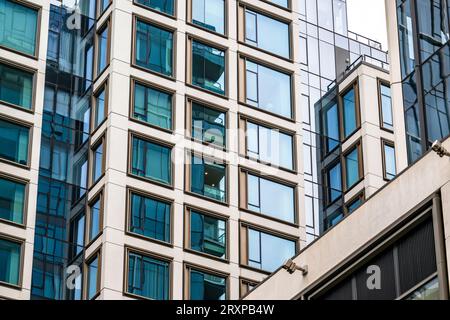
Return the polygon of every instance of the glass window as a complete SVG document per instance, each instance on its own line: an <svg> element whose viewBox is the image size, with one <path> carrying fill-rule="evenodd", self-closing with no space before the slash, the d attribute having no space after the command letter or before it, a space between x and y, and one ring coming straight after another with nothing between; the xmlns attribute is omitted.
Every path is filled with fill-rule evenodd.
<svg viewBox="0 0 450 320"><path fill-rule="evenodd" d="M227 202L226 187L226 165L206 159L200 156L192 155L191 184L191 192L193 192L218 201L223 202Z"/></svg>
<svg viewBox="0 0 450 320"><path fill-rule="evenodd" d="M345 154L346 184L346 188L347 190L354 186L360 179L361 177L360 171L359 154L359 149L357 146L356 148L346 155Z"/></svg>
<svg viewBox="0 0 450 320"><path fill-rule="evenodd" d="M342 211L342 208L340 208L338 209L328 216L326 217L324 227L325 231L329 229L337 224L344 219L344 215Z"/></svg>
<svg viewBox="0 0 450 320"><path fill-rule="evenodd" d="M74 194L74 199L75 201L79 199L85 195L88 185L88 159L87 154L83 154L80 158L74 165L73 170L73 182L74 186L73 190Z"/></svg>
<svg viewBox="0 0 450 320"><path fill-rule="evenodd" d="M355 89L353 88L345 93L342 98L343 107L344 133L343 132L344 139L351 135L357 128L358 124L357 115L357 109L355 97Z"/></svg>
<svg viewBox="0 0 450 320"><path fill-rule="evenodd" d="M328 170L327 174L328 188L328 197L329 203L331 203L338 199L341 196L342 192L342 183L341 168L341 164L337 163L335 166Z"/></svg>
<svg viewBox="0 0 450 320"><path fill-rule="evenodd" d="M111 0L99 0L99 11L98 16L100 16L108 7L111 2Z"/></svg>
<svg viewBox="0 0 450 320"><path fill-rule="evenodd" d="M135 61L136 65L167 76L173 76L173 32L165 30L138 19L136 22L136 41L134 50L135 54Z"/></svg>
<svg viewBox="0 0 450 320"><path fill-rule="evenodd" d="M20 224L23 224L24 222L26 188L26 184L21 182L14 181L1 176L0 177L0 219L8 220L9 221Z"/></svg>
<svg viewBox="0 0 450 320"><path fill-rule="evenodd" d="M21 244L4 239L0 239L0 282L6 283L14 285L19 285L20 274L21 256Z"/></svg>
<svg viewBox="0 0 450 320"><path fill-rule="evenodd" d="M70 222L70 237L72 249L72 254L71 256L72 258L76 256L82 252L84 247L84 240L85 220L85 216L84 212L79 214Z"/></svg>
<svg viewBox="0 0 450 320"><path fill-rule="evenodd" d="M225 51L201 43L193 40L192 43L192 84L221 95L225 95L226 91L225 84Z"/></svg>
<svg viewBox="0 0 450 320"><path fill-rule="evenodd" d="M326 29L333 31L333 15L332 0L320 0L317 2L318 20L319 26Z"/></svg>
<svg viewBox="0 0 450 320"><path fill-rule="evenodd" d="M136 119L161 128L170 130L172 127L172 103L173 95L155 88L153 88L143 84L135 82L134 85L134 93L133 116Z"/></svg>
<svg viewBox="0 0 450 320"><path fill-rule="evenodd" d="M381 111L381 115L382 119L381 123L383 128L391 130L393 130L393 116L392 112L391 91L390 86L381 83L380 86L380 93Z"/></svg>
<svg viewBox="0 0 450 320"><path fill-rule="evenodd" d="M29 55L36 56L36 44L38 20L38 10L29 7L15 1L7 0L0 0L0 9L1 13L0 26L0 45L7 48Z"/></svg>
<svg viewBox="0 0 450 320"><path fill-rule="evenodd" d="M103 175L104 171L104 145L105 143L104 138L100 138L103 140L92 150L93 155L93 159L92 180L93 183L97 182L99 178Z"/></svg>
<svg viewBox="0 0 450 320"><path fill-rule="evenodd" d="M105 96L106 92L106 87L104 87L95 95L94 100L95 98L94 105L94 121L93 126L94 124L94 130L105 120L106 116L106 103Z"/></svg>
<svg viewBox="0 0 450 320"><path fill-rule="evenodd" d="M204 28L221 34L225 33L225 0L192 0L192 22Z"/></svg>
<svg viewBox="0 0 450 320"><path fill-rule="evenodd" d="M135 0L136 3L146 6L150 8L172 16L174 15L174 8L175 0Z"/></svg>
<svg viewBox="0 0 450 320"><path fill-rule="evenodd" d="M405 298L405 300L440 300L439 283L438 277L436 277L419 288L415 290L412 294Z"/></svg>
<svg viewBox="0 0 450 320"><path fill-rule="evenodd" d="M171 148L167 147L133 136L132 139L132 148L131 171L132 174L165 184L171 184Z"/></svg>
<svg viewBox="0 0 450 320"><path fill-rule="evenodd" d="M289 24L277 20L251 10L245 9L245 42L262 49L286 58L290 58L290 37Z"/></svg>
<svg viewBox="0 0 450 320"><path fill-rule="evenodd" d="M97 255L94 259L87 263L87 299L91 299L98 293L99 289L99 276L100 272L99 265L99 254L97 254Z"/></svg>
<svg viewBox="0 0 450 320"><path fill-rule="evenodd" d="M190 291L190 300L226 300L226 292L227 288L226 279L227 278L191 269L190 270L190 278L189 276L190 281L189 285Z"/></svg>
<svg viewBox="0 0 450 320"><path fill-rule="evenodd" d="M33 92L33 85L34 73L26 71L4 64L0 63L0 101L29 110L32 110Z"/></svg>
<svg viewBox="0 0 450 320"><path fill-rule="evenodd" d="M339 134L339 113L337 104L333 104L325 109L324 126L324 132L326 139L326 143L325 147L327 153L333 150L338 146L340 141Z"/></svg>
<svg viewBox="0 0 450 320"><path fill-rule="evenodd" d="M364 197L363 195L359 196L354 200L347 204L346 207L347 214L351 214L352 213L362 205L364 200L363 201Z"/></svg>
<svg viewBox="0 0 450 320"><path fill-rule="evenodd" d="M171 204L166 202L154 199L144 195L131 192L130 195L130 213L129 230L130 232L154 239L166 242L170 242L170 234Z"/></svg>
<svg viewBox="0 0 450 320"><path fill-rule="evenodd" d="M249 266L269 272L274 272L279 267L288 259L293 257L296 253L296 245L295 241L282 238L263 232L249 228L248 231L248 262Z"/></svg>
<svg viewBox="0 0 450 320"><path fill-rule="evenodd" d="M200 141L216 145L225 148L226 144L226 112L216 110L200 104L192 102L192 137Z"/></svg>
<svg viewBox="0 0 450 320"><path fill-rule="evenodd" d="M400 60L402 75L403 79L413 71L415 64L414 46L413 31L412 16L411 11L411 0L402 0L401 2L397 1L400 5L398 5L397 10L398 30L399 36L400 56Z"/></svg>
<svg viewBox="0 0 450 320"><path fill-rule="evenodd" d="M100 195L89 207L89 215L90 213L89 220L89 241L91 241L98 236L98 235L101 231L102 225L102 195Z"/></svg>
<svg viewBox="0 0 450 320"><path fill-rule="evenodd" d="M212 255L221 258L226 258L226 251L227 233L226 222L225 220L202 214L191 210L190 215L190 248L194 250Z"/></svg>
<svg viewBox="0 0 450 320"><path fill-rule="evenodd" d="M30 129L26 127L1 119L0 120L0 158L17 163L23 165L28 165L28 156Z"/></svg>
<svg viewBox="0 0 450 320"><path fill-rule="evenodd" d="M268 1L285 8L288 8L289 7L289 3L287 2L290 0L268 0Z"/></svg>
<svg viewBox="0 0 450 320"><path fill-rule="evenodd" d="M293 170L293 136L288 134L283 133L276 129L273 129L247 121L247 155L251 157L262 161L263 162L273 164L277 166L292 170Z"/></svg>
<svg viewBox="0 0 450 320"><path fill-rule="evenodd" d="M246 63L246 103L275 114L288 118L292 118L291 101L291 76L289 75L247 60Z"/></svg>
<svg viewBox="0 0 450 320"><path fill-rule="evenodd" d="M385 169L384 175L385 179L392 180L396 175L396 168L395 153L395 149L393 145L384 142L383 144L384 158L384 162L385 166L384 171Z"/></svg>
<svg viewBox="0 0 450 320"><path fill-rule="evenodd" d="M288 186L250 174L247 174L247 187L248 209L256 212L289 222L294 223L295 221L295 188Z"/></svg>
<svg viewBox="0 0 450 320"><path fill-rule="evenodd" d="M109 31L109 23L106 24L106 25L100 32L97 36L98 37L97 42L97 75L101 74L105 68L106 68L109 63L108 45Z"/></svg>
<svg viewBox="0 0 450 320"><path fill-rule="evenodd" d="M128 271L127 292L133 294L149 298L155 300L169 300L170 284L170 277L169 262L131 252L128 252Z"/></svg>

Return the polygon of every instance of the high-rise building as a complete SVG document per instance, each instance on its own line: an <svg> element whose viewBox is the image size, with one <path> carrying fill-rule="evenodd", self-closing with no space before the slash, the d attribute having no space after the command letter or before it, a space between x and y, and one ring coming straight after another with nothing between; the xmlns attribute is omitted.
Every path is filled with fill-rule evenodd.
<svg viewBox="0 0 450 320"><path fill-rule="evenodd" d="M387 68L387 57L378 43L348 31L345 1L171 0L158 1L138 0L0 0L0 297L15 299L237 299L260 282L319 235L319 178L315 167L318 138L314 115L314 105L360 56L383 69Z"/></svg>

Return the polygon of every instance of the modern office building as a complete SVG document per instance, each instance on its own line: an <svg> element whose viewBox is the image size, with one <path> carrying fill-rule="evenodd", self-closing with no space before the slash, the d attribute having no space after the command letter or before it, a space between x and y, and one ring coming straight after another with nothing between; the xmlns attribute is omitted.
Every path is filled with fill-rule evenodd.
<svg viewBox="0 0 450 320"><path fill-rule="evenodd" d="M408 164L412 163L422 156L435 140L445 138L450 134L449 95L448 81L450 60L449 46L450 26L448 1L408 0L403 1L386 1L386 9L388 24L388 38L390 50L390 60L392 65L393 101L394 109L404 110L403 120L406 131L406 137L399 137L407 140L407 149L401 151L408 153Z"/></svg>
<svg viewBox="0 0 450 320"><path fill-rule="evenodd" d="M345 1L171 0L160 1L132 0L0 0L0 297L10 299L237 299L265 278L319 235L319 177L315 168L317 137L314 115L314 104L359 56L382 68L387 68L387 59L379 44L347 31Z"/></svg>

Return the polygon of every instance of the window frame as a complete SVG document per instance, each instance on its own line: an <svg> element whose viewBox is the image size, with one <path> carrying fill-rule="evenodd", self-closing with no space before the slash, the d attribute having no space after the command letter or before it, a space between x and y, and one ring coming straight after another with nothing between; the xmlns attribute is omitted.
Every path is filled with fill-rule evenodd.
<svg viewBox="0 0 450 320"><path fill-rule="evenodd" d="M383 110L382 93L381 89L383 85L384 86L388 87L391 91L391 97L390 95L391 103L391 110L390 110L392 117L392 127L394 128L395 124L394 123L394 112L392 102L393 102L392 97L392 88L390 82L379 78L377 80L378 106L379 112L379 124L381 129L394 134L394 130L389 128L386 128L384 125Z"/></svg>
<svg viewBox="0 0 450 320"><path fill-rule="evenodd" d="M353 212L350 212L349 210L349 206L354 202L359 199L361 202L361 204L356 210L364 204L366 200L365 193L365 189L363 189L363 190L345 202L344 206L343 215L343 220Z"/></svg>
<svg viewBox="0 0 450 320"><path fill-rule="evenodd" d="M132 32L131 37L132 41L131 52L131 59L130 64L132 67L169 80L176 82L177 80L177 29L173 27L163 24L159 21L152 20L142 15L134 13L132 15ZM144 23L163 30L172 33L172 74L170 75L163 74L145 67L139 66L136 62L136 50L135 50L137 43L137 22L140 21ZM133 1L134 5L136 3ZM155 12L162 13L157 11Z"/></svg>
<svg viewBox="0 0 450 320"><path fill-rule="evenodd" d="M134 254L147 257L167 263L168 267L169 280L168 293L168 300L173 300L173 264L174 258L149 251L126 245L124 247L124 261L123 284L123 295L134 298L147 300L154 301L154 299L128 292L128 283L129 261L129 257L130 253L134 253Z"/></svg>
<svg viewBox="0 0 450 320"><path fill-rule="evenodd" d="M39 60L40 44L41 33L42 13L43 7L35 3L32 3L28 1L18 0L10 0L10 1L23 6L37 11L36 21L37 19L36 27L35 50L34 54L32 55L1 45L0 44L0 48L32 59L37 61Z"/></svg>
<svg viewBox="0 0 450 320"><path fill-rule="evenodd" d="M261 282L254 280L248 279L243 277L239 277L239 293L240 299L244 298L246 296L252 291L255 289L249 290L248 285L258 286Z"/></svg>
<svg viewBox="0 0 450 320"><path fill-rule="evenodd" d="M351 190L359 184L364 178L363 150L362 149L362 138L360 138L350 146L343 152L342 151L341 160L342 185L343 195ZM356 149L357 150L358 158L358 169L359 179L351 186L347 187L347 172L346 157Z"/></svg>
<svg viewBox="0 0 450 320"><path fill-rule="evenodd" d="M87 248L97 240L103 233L104 221L105 195L104 186L88 201L87 206L85 217L85 247ZM97 235L90 239L90 235L92 223L91 219L92 209L93 205L98 201L100 201L99 220L99 231Z"/></svg>
<svg viewBox="0 0 450 320"><path fill-rule="evenodd" d="M155 13L160 14L166 17L176 20L178 16L177 13L178 13L177 6L178 8L177 4L178 0L173 0L174 2L174 11L173 15L171 15L162 11L160 11L145 5L137 2L138 1L134 0L132 2L132 4L136 6L150 11Z"/></svg>
<svg viewBox="0 0 450 320"><path fill-rule="evenodd" d="M241 2L238 2L237 8L238 10L237 22L238 24L237 28L238 34L237 33L238 38L237 40L239 44L245 45L254 49L289 62L293 62L293 55L294 51L293 44L293 21L287 18L265 10L259 7L249 4ZM246 41L246 11L247 9L256 13L267 17L277 21L288 25L289 55L290 56L286 57L254 45ZM270 3L275 6L280 8L287 9L269 1L262 0L262 1ZM288 5L290 5L290 0L288 0Z"/></svg>
<svg viewBox="0 0 450 320"><path fill-rule="evenodd" d="M101 0L96 2L96 17L97 21L101 19L106 11L108 10L111 5L113 1L114 0L108 0L108 5L105 7L104 7L103 11L100 11L101 5Z"/></svg>
<svg viewBox="0 0 450 320"><path fill-rule="evenodd" d="M93 83L97 81L106 71L110 65L111 61L111 57L112 29L111 30L112 22L112 16L108 16L105 20L100 27L97 28L95 36L94 47L94 62ZM101 34L105 31L106 27L108 30L107 36L108 36L106 48L105 47L106 53L106 62L105 66L102 70L98 70L99 66L99 60L100 46L99 48Z"/></svg>
<svg viewBox="0 0 450 320"><path fill-rule="evenodd" d="M259 0L261 1L271 5L277 8L279 8L286 11L291 12L292 12L292 0L287 0L288 6L286 7L279 5L270 0Z"/></svg>
<svg viewBox="0 0 450 320"><path fill-rule="evenodd" d="M11 160L5 159L0 157L0 162L3 163L15 166L21 168L29 170L31 169L32 151L33 138L34 128L34 124L32 123L17 119L8 115L0 114L0 120L11 123L15 125L23 127L28 129L28 133L27 164L25 165L19 163Z"/></svg>
<svg viewBox="0 0 450 320"><path fill-rule="evenodd" d="M383 179L388 182L392 181L397 175L398 174L397 169L397 165L396 160L397 160L395 144L393 141L385 139L386 138L381 138L382 161ZM394 151L394 157L396 172L393 178L391 179L388 178L386 162L386 158L385 147L387 146L391 147Z"/></svg>
<svg viewBox="0 0 450 320"><path fill-rule="evenodd" d="M190 277L191 270L206 274L223 278L225 278L225 301L230 299L230 275L229 273L214 269L204 266L200 266L200 265L185 261L183 264L183 300L191 300L190 289L190 283L191 275Z"/></svg>
<svg viewBox="0 0 450 320"><path fill-rule="evenodd" d="M155 137L151 137L139 132L132 130L128 130L128 142L127 171L127 175L136 179L144 181L166 188L174 190L174 171L175 167L174 162L174 151L175 145L172 143L167 141L163 141L160 139ZM170 164L168 167L170 171L170 180L168 184L153 179L133 174L132 171L132 146L133 138L141 139L145 141L165 148L170 149Z"/></svg>
<svg viewBox="0 0 450 320"><path fill-rule="evenodd" d="M298 185L293 182L285 180L275 176L263 175L259 172L255 170L241 166L239 166L239 185L238 189L239 197L239 210L260 217L264 218L281 223L287 225L295 227L299 227L300 218L299 215L299 204ZM248 175L250 174L260 179L262 179L294 189L293 190L293 206L294 210L293 214L294 220L293 222L286 221L270 215L267 213L254 211L248 208Z"/></svg>
<svg viewBox="0 0 450 320"><path fill-rule="evenodd" d="M185 122L186 137L192 141L200 143L206 146L209 146L223 151L227 151L229 147L229 138L227 134L230 126L229 121L229 109L195 97L190 95L186 95L186 99ZM211 143L198 139L193 136L192 127L192 107L193 103L198 104L215 111L225 113L225 144L223 147L217 144Z"/></svg>
<svg viewBox="0 0 450 320"><path fill-rule="evenodd" d="M188 204L184 204L184 230L183 245L184 251L216 260L227 263L230 263L230 226L229 217L219 213L210 211L211 210L205 211L207 210ZM195 250L191 248L191 217L192 211L202 215L224 221L226 229L225 246L225 258L218 257L204 252Z"/></svg>
<svg viewBox="0 0 450 320"><path fill-rule="evenodd" d="M107 121L108 117L109 107L109 76L99 84L94 91L92 95L91 107L90 122L91 131L90 135L93 136L103 124ZM104 119L99 122L97 126L95 126L95 120L98 112L97 107L97 100L99 96L102 91L104 92Z"/></svg>
<svg viewBox="0 0 450 320"><path fill-rule="evenodd" d="M243 220L239 220L239 248L240 246L239 255L239 265L240 267L260 273L268 275L272 274L272 272L250 266L248 263L248 252L249 254L248 245L249 244L248 237L248 229L251 229L277 237L283 239L294 242L295 244L295 254L298 254L300 249L300 238L296 236L277 230L272 229L267 227L248 222Z"/></svg>
<svg viewBox="0 0 450 320"><path fill-rule="evenodd" d="M223 0L224 2L224 32L223 34L206 28L193 22L193 0L187 0L186 5L186 24L218 36L228 39L229 29L229 25L228 20L229 16L228 9L228 0ZM204 0L207 1L209 0Z"/></svg>
<svg viewBox="0 0 450 320"><path fill-rule="evenodd" d="M191 33L186 33L186 50L185 67L186 71L185 78L185 84L190 87L201 91L224 99L229 100L229 93L230 89L229 82L229 50L227 47L205 39ZM193 42L199 43L205 46L211 47L214 49L224 52L224 68L225 72L224 81L225 90L223 95L207 89L203 88L192 83L193 67Z"/></svg>
<svg viewBox="0 0 450 320"><path fill-rule="evenodd" d="M338 109L339 129L340 143L341 145L347 141L357 132L361 129L361 108L359 86L359 77L358 77L348 85L342 90L338 93ZM345 127L344 104L344 96L352 90L354 90L355 102L355 129L349 133L347 137L345 135Z"/></svg>
<svg viewBox="0 0 450 320"><path fill-rule="evenodd" d="M296 123L297 116L296 105L296 101L297 97L295 96L296 92L295 86L294 71L286 69L255 57L245 54L241 52L238 52L238 103L244 106L281 119L288 121L292 123ZM290 109L291 117L289 118L253 105L247 103L247 87L246 80L247 70L246 65L247 61L257 64L277 72L282 73L290 77L290 93L291 97L290 102Z"/></svg>
<svg viewBox="0 0 450 320"><path fill-rule="evenodd" d="M36 92L37 84L38 70L32 67L30 67L14 61L7 60L2 57L0 60L0 64L15 69L32 74L32 87L31 106L29 110L21 106L2 100L0 100L0 103L3 105L23 111L29 113L34 114L36 106Z"/></svg>
<svg viewBox="0 0 450 320"><path fill-rule="evenodd" d="M172 199L164 197L160 195L138 189L134 187L127 185L126 188L126 199L125 230L125 234L132 237L138 238L158 244L166 246L173 248L174 246L173 240L174 236L174 207L175 201ZM131 208L131 195L134 194L170 205L170 217L169 236L169 240L168 242L157 239L147 236L135 233L131 231L131 219L132 215Z"/></svg>
<svg viewBox="0 0 450 320"><path fill-rule="evenodd" d="M0 178L16 183L22 184L25 186L24 193L22 219L22 223L18 223L13 221L0 218L0 222L23 228L25 229L27 225L28 211L29 190L30 180L14 176L5 172L0 172Z"/></svg>
<svg viewBox="0 0 450 320"><path fill-rule="evenodd" d="M107 131L105 131L96 141L91 144L89 152L88 163L89 180L88 185L88 190L91 190L104 176L106 172L106 167L107 145ZM99 177L95 180L94 179L95 171L96 167L95 158L96 160L95 153L97 149L102 144L102 154L101 173Z"/></svg>
<svg viewBox="0 0 450 320"><path fill-rule="evenodd" d="M23 281L24 275L23 277L24 269L25 248L26 240L21 238L20 238L3 233L0 232L0 239L3 240L18 244L20 245L20 255L19 272L18 283L17 285L5 282L0 281L0 288L3 287L7 287L15 289L21 290L23 285Z"/></svg>
<svg viewBox="0 0 450 320"><path fill-rule="evenodd" d="M268 122L258 119L252 117L242 113L238 111L239 147L239 154L243 157L255 161L259 163L285 171L296 174L298 173L297 137L296 132L289 130ZM287 168L270 163L264 161L248 155L248 146L247 123L250 122L256 125L264 127L271 130L276 130L283 134L290 136L292 139L292 169Z"/></svg>
<svg viewBox="0 0 450 320"><path fill-rule="evenodd" d="M167 88L149 81L140 79L134 76L130 76L130 97L129 116L129 120L146 126L152 128L163 131L169 133L173 133L175 129L176 117L176 91ZM142 120L138 119L134 117L135 91L135 85L137 84L144 86L147 88L153 89L171 95L171 103L172 107L171 114L171 129L164 128Z"/></svg>
<svg viewBox="0 0 450 320"><path fill-rule="evenodd" d="M230 164L225 160L221 159L199 152L195 151L191 149L186 149L185 154L185 165L184 163L185 171L184 169L185 178L184 193L207 201L211 201L218 204L229 207L230 205L230 168L229 170ZM192 191L191 190L191 183L192 161L193 156L197 157L202 158L203 162L206 160L215 163L225 166L225 201L223 202Z"/></svg>
<svg viewBox="0 0 450 320"><path fill-rule="evenodd" d="M83 293L82 295L84 300L95 300L99 296L101 292L102 258L102 246L98 247L92 254L85 259L83 265L84 265L83 280ZM88 297L89 293L88 291L89 271L89 265L97 258L98 260L97 265L96 286L96 293L90 298Z"/></svg>

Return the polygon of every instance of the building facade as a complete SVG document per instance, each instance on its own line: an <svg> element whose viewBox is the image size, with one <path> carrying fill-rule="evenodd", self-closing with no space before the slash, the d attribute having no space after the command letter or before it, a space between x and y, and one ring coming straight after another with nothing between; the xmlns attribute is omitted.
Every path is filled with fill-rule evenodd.
<svg viewBox="0 0 450 320"><path fill-rule="evenodd" d="M0 297L10 299L238 299L319 235L319 178L315 167L317 139L313 105L360 55L385 69L387 59L379 44L348 31L345 1L169 0L159 1L137 0L116 1L102 0L0 0L0 185L1 189L0 246Z"/></svg>

